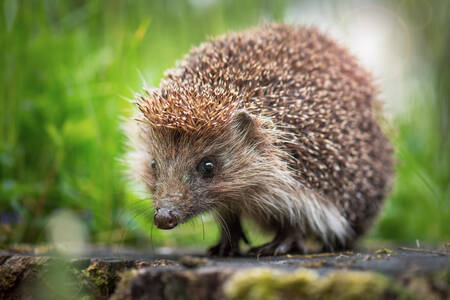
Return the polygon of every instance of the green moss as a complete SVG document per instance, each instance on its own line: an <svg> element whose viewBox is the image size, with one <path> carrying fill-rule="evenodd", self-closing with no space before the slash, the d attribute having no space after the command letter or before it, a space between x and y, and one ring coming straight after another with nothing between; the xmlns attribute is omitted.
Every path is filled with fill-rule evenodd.
<svg viewBox="0 0 450 300"><path fill-rule="evenodd" d="M387 248L383 248L385 249L379 249L374 252L377 254L394 254L394 251Z"/></svg>
<svg viewBox="0 0 450 300"><path fill-rule="evenodd" d="M94 298L105 297L109 296L114 289L118 276L115 270L112 270L109 265L98 261L94 261L86 268L80 271L73 269L74 272L77 276L79 280L81 285L87 290L89 295L93 295Z"/></svg>
<svg viewBox="0 0 450 300"><path fill-rule="evenodd" d="M264 268L259 268L238 272L225 284L225 293L232 299L260 299L265 300L288 299L378 299L388 286L388 281L384 276L370 272L342 271L332 273L324 277L319 277L318 273L314 271L305 269L301 269L295 272L285 272Z"/></svg>
<svg viewBox="0 0 450 300"><path fill-rule="evenodd" d="M371 272L342 271L340 272L336 272L331 274L319 282L319 288L317 291L322 298L331 299L331 298L350 299L378 299L387 287L388 280L382 275Z"/></svg>
<svg viewBox="0 0 450 300"><path fill-rule="evenodd" d="M94 262L94 263L90 265L87 269L83 270L82 269L82 274L92 281L97 288L103 289L107 288L111 285L111 281L115 281L113 277L108 271L103 268L101 264Z"/></svg>

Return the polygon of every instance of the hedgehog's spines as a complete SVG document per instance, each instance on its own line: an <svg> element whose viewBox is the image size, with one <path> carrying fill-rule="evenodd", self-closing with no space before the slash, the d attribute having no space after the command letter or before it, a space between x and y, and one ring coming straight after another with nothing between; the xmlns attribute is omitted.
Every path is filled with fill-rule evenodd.
<svg viewBox="0 0 450 300"><path fill-rule="evenodd" d="M332 216L344 228L340 214L350 223L357 235L365 231L373 218L379 210L383 199L387 192L392 172L392 147L376 123L373 104L376 96L376 89L372 83L372 78L345 49L313 28L301 28L283 25L270 25L243 32L224 35L206 42L195 48L173 69L167 71L159 89L147 90L135 100L142 115L142 121L154 128L179 130L191 134L208 137L219 136L226 132L236 112L242 108L259 120L260 134L267 137L264 141L270 141L272 160L278 166L288 167L282 178L269 178L277 183L270 186L283 185L288 175L299 184L304 200L311 194L310 218L319 220L323 226L315 226L325 233L324 226L333 226L324 221L326 216ZM268 195L259 194L269 208ZM323 210L330 205L331 210Z"/></svg>

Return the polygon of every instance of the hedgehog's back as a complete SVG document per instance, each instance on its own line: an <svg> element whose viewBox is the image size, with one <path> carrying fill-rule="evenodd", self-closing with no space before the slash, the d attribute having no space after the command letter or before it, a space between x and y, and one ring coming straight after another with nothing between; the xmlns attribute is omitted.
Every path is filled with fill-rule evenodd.
<svg viewBox="0 0 450 300"><path fill-rule="evenodd" d="M240 101L240 105L264 111L264 107L282 103L282 99L278 102L269 100L273 98L286 97L286 100L302 97L308 100L317 89L327 90L331 89L344 91L346 85L360 85L362 92L373 94L374 90L371 86L370 76L358 65L353 57L344 49L335 44L332 40L320 33L314 28L296 27L285 25L268 25L239 33L227 34L204 43L190 52L175 68L165 72L166 78L162 83L161 87L182 91L187 94L201 98L205 95L219 101L232 95L230 101ZM288 101L287 105L280 105L281 108L290 105L292 101ZM261 101L266 99L270 101Z"/></svg>

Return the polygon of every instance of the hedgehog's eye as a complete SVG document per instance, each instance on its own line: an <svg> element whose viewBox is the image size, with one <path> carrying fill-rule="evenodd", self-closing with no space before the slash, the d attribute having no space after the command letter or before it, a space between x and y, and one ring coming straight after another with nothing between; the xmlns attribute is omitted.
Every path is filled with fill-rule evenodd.
<svg viewBox="0 0 450 300"><path fill-rule="evenodd" d="M197 167L197 171L201 174L203 178L211 178L214 176L214 172L216 167L214 160L208 157L204 157L200 162Z"/></svg>
<svg viewBox="0 0 450 300"><path fill-rule="evenodd" d="M155 159L154 158L151 162L151 166L154 173L156 174L157 172L157 164Z"/></svg>

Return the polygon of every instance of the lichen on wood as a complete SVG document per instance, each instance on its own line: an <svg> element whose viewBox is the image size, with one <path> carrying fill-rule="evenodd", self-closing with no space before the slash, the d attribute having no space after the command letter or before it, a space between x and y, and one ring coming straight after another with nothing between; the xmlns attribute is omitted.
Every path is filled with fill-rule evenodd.
<svg viewBox="0 0 450 300"><path fill-rule="evenodd" d="M266 268L258 268L238 272L232 276L225 286L225 293L230 299L237 300L243 299L256 300L301 299L309 300L328 299L379 299L380 296L388 286L388 282L387 278L379 274L371 272L347 271L340 271L334 272L321 278L316 271L305 269L300 269L294 272L287 272Z"/></svg>

